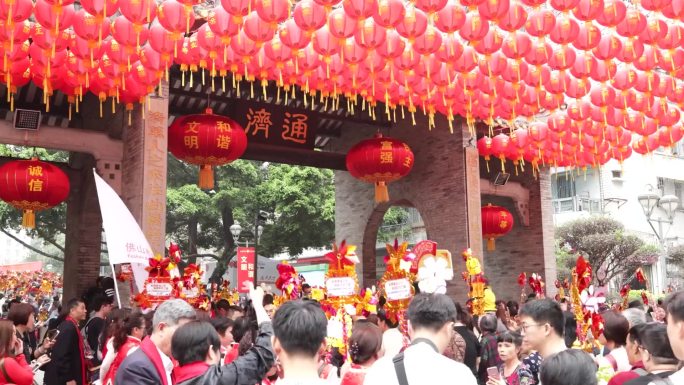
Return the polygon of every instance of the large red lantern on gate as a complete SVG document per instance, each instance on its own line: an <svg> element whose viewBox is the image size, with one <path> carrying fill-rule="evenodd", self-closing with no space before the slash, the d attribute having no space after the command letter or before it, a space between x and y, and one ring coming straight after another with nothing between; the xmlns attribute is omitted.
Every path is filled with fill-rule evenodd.
<svg viewBox="0 0 684 385"><path fill-rule="evenodd" d="M203 189L210 189L214 188L214 182L212 166L217 166L229 163L241 157L247 148L247 135L241 126L230 118L218 115L213 115L211 109L207 109L204 114L199 114L183 116L176 119L169 128L169 141L168 146L169 150L176 158L193 164L200 165L199 187Z"/></svg>
<svg viewBox="0 0 684 385"><path fill-rule="evenodd" d="M48 209L61 203L68 197L70 188L69 179L63 171L54 165L35 159L29 160L17 160L6 163L0 167L0 198L17 209L23 210L22 226L26 228L35 228L35 212Z"/></svg>
<svg viewBox="0 0 684 385"><path fill-rule="evenodd" d="M482 224L482 232L483 236L487 241L487 250L491 251L495 250L495 239L504 235L511 231L514 224L514 220L512 215L509 211L502 207L489 204L481 208Z"/></svg>
<svg viewBox="0 0 684 385"><path fill-rule="evenodd" d="M414 155L408 144L396 139L385 137L378 133L374 138L362 141L351 148L346 157L346 165L349 172L352 176L366 182L375 184L375 203L389 202L387 183L395 181L405 176L411 171L414 161Z"/></svg>

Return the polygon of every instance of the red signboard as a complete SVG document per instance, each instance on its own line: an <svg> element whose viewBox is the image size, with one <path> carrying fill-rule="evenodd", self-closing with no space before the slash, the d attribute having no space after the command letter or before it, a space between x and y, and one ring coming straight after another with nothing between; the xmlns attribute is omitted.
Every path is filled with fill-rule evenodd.
<svg viewBox="0 0 684 385"><path fill-rule="evenodd" d="M237 288L240 293L247 293L244 287L245 282L254 282L255 262L255 249L251 247L237 247Z"/></svg>

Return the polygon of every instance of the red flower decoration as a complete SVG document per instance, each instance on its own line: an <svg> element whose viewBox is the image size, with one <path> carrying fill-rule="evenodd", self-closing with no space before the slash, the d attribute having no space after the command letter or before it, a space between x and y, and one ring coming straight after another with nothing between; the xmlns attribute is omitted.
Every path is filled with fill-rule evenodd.
<svg viewBox="0 0 684 385"><path fill-rule="evenodd" d="M169 246L169 255L172 261L177 264L181 261L181 253L180 248L177 243L171 242Z"/></svg>
<svg viewBox="0 0 684 385"><path fill-rule="evenodd" d="M162 258L156 257L149 259L149 265L146 269L149 273L149 277L169 277L170 275L168 269L170 262L169 258Z"/></svg>
<svg viewBox="0 0 684 385"><path fill-rule="evenodd" d="M646 278L641 268L638 268L635 273L635 276L636 278L639 283L643 283L646 282Z"/></svg>
<svg viewBox="0 0 684 385"><path fill-rule="evenodd" d="M527 279L526 274L527 273L523 272L518 276L518 285L522 287L525 286L525 283Z"/></svg>
<svg viewBox="0 0 684 385"><path fill-rule="evenodd" d="M649 299L646 293L647 292L642 291L641 296L641 297L643 301L644 305L648 306L649 304Z"/></svg>
<svg viewBox="0 0 684 385"><path fill-rule="evenodd" d="M276 287L281 290L287 284L288 284L292 277L297 275L294 267L286 263L282 263L277 266L279 276L275 283Z"/></svg>
<svg viewBox="0 0 684 385"><path fill-rule="evenodd" d="M578 279L578 290L580 293L591 285L592 275L592 268L581 255L577 260L575 269Z"/></svg>
<svg viewBox="0 0 684 385"><path fill-rule="evenodd" d="M620 291L620 296L623 297L623 298L628 296L629 292L631 289L630 285L627 284L623 286Z"/></svg>

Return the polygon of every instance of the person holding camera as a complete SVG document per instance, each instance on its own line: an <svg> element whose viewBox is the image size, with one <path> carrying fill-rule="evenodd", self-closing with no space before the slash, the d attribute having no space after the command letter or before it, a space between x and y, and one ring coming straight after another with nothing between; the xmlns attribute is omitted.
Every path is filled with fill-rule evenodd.
<svg viewBox="0 0 684 385"><path fill-rule="evenodd" d="M34 374L31 367L27 362L24 356L24 348L22 340L17 337L15 326L10 320L0 320L0 385L8 384L25 385L32 385Z"/></svg>

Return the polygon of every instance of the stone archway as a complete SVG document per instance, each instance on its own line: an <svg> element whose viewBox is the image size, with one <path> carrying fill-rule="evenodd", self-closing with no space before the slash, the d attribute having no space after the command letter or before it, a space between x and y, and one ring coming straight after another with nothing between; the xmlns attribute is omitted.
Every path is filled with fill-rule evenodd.
<svg viewBox="0 0 684 385"><path fill-rule="evenodd" d="M375 282L377 270L376 263L376 251L378 233L386 213L392 206L411 207L416 209L420 214L420 209L408 199L396 199L389 202L377 205L372 211L368 219L363 236L361 250L364 257L362 261L362 278L363 282Z"/></svg>
<svg viewBox="0 0 684 385"><path fill-rule="evenodd" d="M479 174L479 161L474 143L469 142L469 133L457 131L453 134L448 131L445 119L438 117L437 128L428 134L421 132L409 123L399 122L388 134L402 140L410 145L415 155L413 171L406 177L389 185L390 202L376 205L373 200L373 185L354 180L347 172L339 171L335 172L336 198L336 240L359 246L362 263L359 272L363 280L363 285L368 286L375 284L375 242L380 224L387 209L394 204L408 203L419 211L430 239L438 243L440 248L451 250L454 254L454 269L457 277L465 267L456 253L470 246L481 256L481 234ZM360 129L345 131L340 139L333 143L337 152L345 152L358 141L372 136L373 131ZM449 284L448 293L457 298L466 298L466 286L459 280L452 280ZM426 122L419 120L418 126L427 126Z"/></svg>

